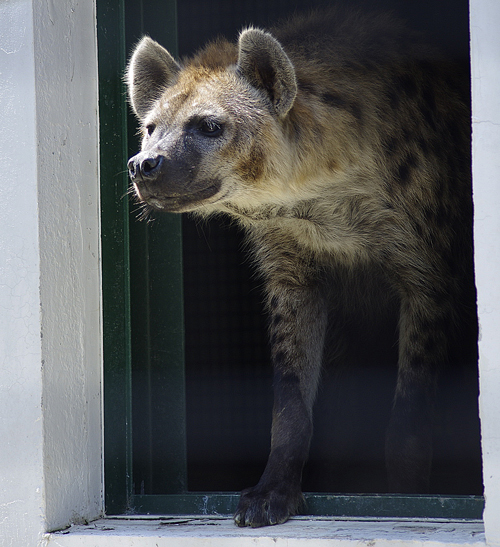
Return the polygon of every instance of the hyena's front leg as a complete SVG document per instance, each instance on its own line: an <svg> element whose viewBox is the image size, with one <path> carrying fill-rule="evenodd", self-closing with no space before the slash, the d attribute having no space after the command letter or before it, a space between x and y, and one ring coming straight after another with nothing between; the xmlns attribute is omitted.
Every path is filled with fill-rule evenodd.
<svg viewBox="0 0 500 547"><path fill-rule="evenodd" d="M277 287L270 297L271 324L270 328L274 377L274 401L270 455L264 473L256 486L243 491L235 516L235 521L238 525L255 527L283 523L292 515L296 514L302 502L301 483L302 469L307 458L312 431L312 409L320 371L327 317L324 301L318 291L310 289Z"/></svg>
<svg viewBox="0 0 500 547"><path fill-rule="evenodd" d="M388 474L389 491L400 493L428 493L432 458L432 435L437 378L447 354L447 335L452 319L449 309L446 296L442 296L440 305L433 299L425 299L421 296L413 298L409 297L403 300L401 307L399 345L398 377L394 402L386 439L386 462Z"/></svg>

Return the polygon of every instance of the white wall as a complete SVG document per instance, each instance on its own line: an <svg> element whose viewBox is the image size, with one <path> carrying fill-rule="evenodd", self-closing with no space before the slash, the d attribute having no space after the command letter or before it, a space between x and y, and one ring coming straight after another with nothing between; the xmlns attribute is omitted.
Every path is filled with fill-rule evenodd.
<svg viewBox="0 0 500 547"><path fill-rule="evenodd" d="M97 100L97 74L94 0L67 0L59 2L39 2L35 0L4 0L0 1L0 295L0 501L0 546L35 547L45 531L96 517L102 513L101 354Z"/></svg>
<svg viewBox="0 0 500 547"><path fill-rule="evenodd" d="M500 546L500 244L500 2L496 0L470 0L473 116L473 171L475 214L476 279L478 291L478 306L481 333L480 346L480 412L482 433L483 465L486 503L484 517L487 537L490 544Z"/></svg>
<svg viewBox="0 0 500 547"><path fill-rule="evenodd" d="M56 2L34 2L35 54L35 73L37 100L37 145L41 287L43 383L45 500L47 528L52 529L72 521L86 519L99 513L102 505L101 410L101 343L99 195L98 150L97 59L94 0L65 0Z"/></svg>
<svg viewBox="0 0 500 547"><path fill-rule="evenodd" d="M0 2L0 204L0 402L0 539L0 545L17 547L30 545L24 538L37 538L43 523L43 448L41 398L42 389L40 323L38 220L36 143L35 85L32 34L31 1L26 0L14 2Z"/></svg>

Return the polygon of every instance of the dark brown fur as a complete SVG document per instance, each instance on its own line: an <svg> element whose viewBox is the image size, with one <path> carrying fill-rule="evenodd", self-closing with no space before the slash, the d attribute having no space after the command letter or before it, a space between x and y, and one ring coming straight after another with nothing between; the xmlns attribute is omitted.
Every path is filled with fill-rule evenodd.
<svg viewBox="0 0 500 547"><path fill-rule="evenodd" d="M399 370L393 410L387 433L386 454L390 489L394 492L426 492L432 459L431 434L438 372L442 367L476 360L476 314L472 264L469 112L455 85L455 69L390 16L331 13L293 19L270 35L253 29L242 33L237 46L220 39L180 66L157 44L146 38L137 48L128 68L130 100L144 127L142 152L130 160L129 167L138 197L149 207L164 211L229 214L246 229L254 257L265 281L275 375L271 455L259 485L243 492L235 518L239 526L282 523L299 509L301 475L311 439L312 409L322 365L327 328L340 341L343 321L354 309L374 313L396 310L399 323Z"/></svg>

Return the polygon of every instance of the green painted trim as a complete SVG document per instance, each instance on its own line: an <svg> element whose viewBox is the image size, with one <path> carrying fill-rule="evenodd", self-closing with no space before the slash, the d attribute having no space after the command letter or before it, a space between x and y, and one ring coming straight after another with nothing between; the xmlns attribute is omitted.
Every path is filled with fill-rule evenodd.
<svg viewBox="0 0 500 547"><path fill-rule="evenodd" d="M125 64L124 1L100 0L97 4L98 34L100 141L102 264L104 355L104 414L105 504L108 512L119 513L127 510L131 491L131 367L129 269L128 200L123 198L129 185L124 167L127 155L126 138L127 133L126 106L124 102L124 90L121 77Z"/></svg>
<svg viewBox="0 0 500 547"><path fill-rule="evenodd" d="M173 495L150 495L134 496L132 500L132 511L134 514L179 515L183 514L200 515L230 515L234 514L239 498L239 494L233 493L220 493L208 492L206 493L189 493Z"/></svg>
<svg viewBox="0 0 500 547"><path fill-rule="evenodd" d="M484 498L480 496L446 496L369 494L347 495L341 494L335 495L305 493L306 507L302 514L314 516L349 517L402 518L481 519L484 507ZM132 510L134 514L178 515L182 514L205 515L231 515L235 512L239 498L238 493L192 493L190 494L155 496L134 496L132 502Z"/></svg>
<svg viewBox="0 0 500 547"><path fill-rule="evenodd" d="M344 495L340 494L331 495L306 493L307 513L313 515L361 517L392 517L464 519L481 519L484 507L484 498L480 496L441 496L421 495L373 494Z"/></svg>
<svg viewBox="0 0 500 547"><path fill-rule="evenodd" d="M140 455L134 462L137 466L135 476L136 490L144 488L146 492L177 494L187 491L187 468L185 392L182 269L181 215L163 215L150 224L142 223L131 224L132 329L133 351L132 361L134 414L134 450ZM162 455L159 462L157 455Z"/></svg>
<svg viewBox="0 0 500 547"><path fill-rule="evenodd" d="M184 357L184 326L181 215L157 215L152 222L138 222L133 205L130 221L132 343L132 367L134 442L134 479L136 491L180 493L187 491L187 467ZM177 50L177 6L175 0L126 0L126 40L129 51L142 35L147 34L159 41L176 56ZM137 119L129 116L129 155L135 154L141 145L137 137ZM161 463L157 460L161 453Z"/></svg>

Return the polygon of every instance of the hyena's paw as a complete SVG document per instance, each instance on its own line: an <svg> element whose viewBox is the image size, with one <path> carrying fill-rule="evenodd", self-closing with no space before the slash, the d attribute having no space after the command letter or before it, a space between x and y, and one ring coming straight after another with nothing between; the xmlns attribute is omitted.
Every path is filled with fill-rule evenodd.
<svg viewBox="0 0 500 547"><path fill-rule="evenodd" d="M297 514L301 506L305 503L302 493L300 491L291 491L283 489L267 489L258 486L247 489L242 492L234 518L236 524L241 527L245 526L258 527L270 525L281 524L287 521L290 516Z"/></svg>

